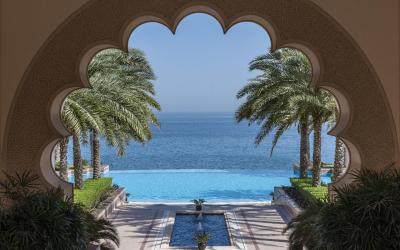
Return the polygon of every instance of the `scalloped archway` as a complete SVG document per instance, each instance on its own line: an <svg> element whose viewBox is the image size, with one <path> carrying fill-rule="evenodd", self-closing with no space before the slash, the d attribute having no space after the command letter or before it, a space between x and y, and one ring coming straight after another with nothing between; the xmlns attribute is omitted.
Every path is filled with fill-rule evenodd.
<svg viewBox="0 0 400 250"><path fill-rule="evenodd" d="M112 47L126 50L129 35L133 29L144 22L153 21L162 23L174 32L181 19L194 12L208 13L217 19L225 31L235 24L242 21L251 21L260 24L269 33L272 43L272 50L283 47L294 47L303 51L310 59L313 65L313 83L330 90L337 98L341 112L340 120L331 133L342 138L350 150L350 170L362 167L380 169L396 161L397 143L393 117L381 85L375 72L359 47L339 25L321 9L307 0L246 0L180 0L158 1L135 0L101 1L92 0L82 7L62 24L48 39L28 67L20 84L8 118L5 136L5 167L7 172L30 169L41 177L43 186L61 186L68 194L72 194L72 185L63 181L56 176L51 166L51 152L58 138L68 133L62 125L60 117L60 108L65 97L76 88L89 87L86 74L87 66L92 56L101 49ZM350 181L349 175L345 174L334 186Z"/></svg>

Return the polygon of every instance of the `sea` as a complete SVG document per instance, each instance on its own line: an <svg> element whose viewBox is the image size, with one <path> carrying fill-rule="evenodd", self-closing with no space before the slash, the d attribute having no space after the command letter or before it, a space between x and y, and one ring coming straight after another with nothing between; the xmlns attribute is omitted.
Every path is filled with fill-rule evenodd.
<svg viewBox="0 0 400 250"><path fill-rule="evenodd" d="M284 133L274 150L272 156L270 153L272 136L267 137L260 145L254 145L255 137L259 129L258 125L249 126L247 122L236 123L233 113L159 113L157 115L162 127L152 129L153 137L149 142L143 144L132 141L127 147L125 155L118 156L115 149L108 145L105 140L101 138L101 158L102 164L109 165L111 170L144 170L149 169L153 170L168 169L250 169L255 170L292 169L292 165L299 161L299 134L296 126L294 126ZM327 134L329 128L324 125L322 136L322 162L333 162L334 156L335 138ZM90 162L90 145L82 145L82 157ZM72 165L72 143L69 143L68 160ZM310 135L310 144L312 150L312 134Z"/></svg>

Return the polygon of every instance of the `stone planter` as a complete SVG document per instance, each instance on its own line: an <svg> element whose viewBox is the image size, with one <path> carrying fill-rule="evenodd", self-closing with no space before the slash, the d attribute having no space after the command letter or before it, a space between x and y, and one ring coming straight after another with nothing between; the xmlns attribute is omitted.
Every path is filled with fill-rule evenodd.
<svg viewBox="0 0 400 250"><path fill-rule="evenodd" d="M110 170L110 169L109 165L101 165L101 174L105 174L109 172ZM83 175L89 175L93 173L93 169L92 167L88 167L83 169ZM68 176L69 177L70 177L74 175L74 171L73 169L69 169L67 170ZM56 172L59 176L59 172L57 171Z"/></svg>
<svg viewBox="0 0 400 250"><path fill-rule="evenodd" d="M117 207L125 203L126 201L126 192L125 188L118 188L104 201L101 203L99 207L95 209L94 214L96 218L107 218L114 212Z"/></svg>
<svg viewBox="0 0 400 250"><path fill-rule="evenodd" d="M98 244L91 244L89 245L87 250L101 250L100 245Z"/></svg>
<svg viewBox="0 0 400 250"><path fill-rule="evenodd" d="M281 187L274 187L274 197L273 204L276 205L281 205L286 207L289 213L290 217L292 217L292 218L301 212L302 210L297 204L294 200L291 199Z"/></svg>
<svg viewBox="0 0 400 250"><path fill-rule="evenodd" d="M205 250L206 248L206 244L202 243L198 243L198 250Z"/></svg>

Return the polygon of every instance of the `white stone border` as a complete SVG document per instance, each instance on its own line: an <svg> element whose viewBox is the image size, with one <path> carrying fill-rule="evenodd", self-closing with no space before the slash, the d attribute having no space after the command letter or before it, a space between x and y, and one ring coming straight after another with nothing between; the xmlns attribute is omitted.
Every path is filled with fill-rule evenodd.
<svg viewBox="0 0 400 250"><path fill-rule="evenodd" d="M101 203L103 203L103 207L102 208L98 208L94 210L94 214L96 218L109 218L111 214L115 211L117 207L125 203L126 199L126 192L125 188L121 188L114 190L112 194L104 201Z"/></svg>
<svg viewBox="0 0 400 250"><path fill-rule="evenodd" d="M272 203L272 204L277 205L282 205L287 207L291 217L293 217L299 214L302 210L297 204L294 200L291 199L281 187L274 187L274 199Z"/></svg>
<svg viewBox="0 0 400 250"><path fill-rule="evenodd" d="M101 169L100 173L102 174L106 174L110 172L110 168L109 165L101 165ZM93 168L91 167L86 167L88 168L83 168L83 172L82 175L88 176L93 173ZM67 169L67 174L68 178L74 176L74 170L70 168ZM58 176L60 176L60 171L55 171Z"/></svg>
<svg viewBox="0 0 400 250"><path fill-rule="evenodd" d="M222 250L245 250L247 249L245 244L241 233L241 229L237 221L236 214L234 210L227 211L223 210L206 210L202 213L211 214L222 214L224 215L227 228L231 245L232 246L216 246L208 247L205 249ZM176 211L172 211L166 210L164 213L162 224L155 245L154 250L170 250L197 249L197 247L187 247L171 246L169 245L172 233L175 220L176 214L194 214L199 212L191 210Z"/></svg>

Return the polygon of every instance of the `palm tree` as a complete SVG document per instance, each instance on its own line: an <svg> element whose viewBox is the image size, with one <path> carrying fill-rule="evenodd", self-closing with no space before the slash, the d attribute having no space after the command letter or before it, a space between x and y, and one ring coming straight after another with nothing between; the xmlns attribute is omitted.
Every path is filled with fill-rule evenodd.
<svg viewBox="0 0 400 250"><path fill-rule="evenodd" d="M98 53L93 59L88 69L91 84L94 90L95 98L103 101L100 110L105 123L109 129L105 130L103 134L108 142L115 147L116 147L119 155L123 155L127 144L132 139L141 142L148 141L151 137L151 133L149 123L159 126L159 122L153 113L152 109L160 110L160 106L151 95L155 94L154 87L151 81L155 79L153 72L143 53L135 49L130 49L127 54L119 50L109 49ZM100 170L100 147L98 133L93 130L92 137L92 162L94 174L92 178L98 178Z"/></svg>
<svg viewBox="0 0 400 250"><path fill-rule="evenodd" d="M74 170L75 184L75 188L82 189L83 187L83 170L81 153L80 146L80 136L79 134L77 135L75 134L72 136L73 140L73 155L74 163L73 161Z"/></svg>
<svg viewBox="0 0 400 250"><path fill-rule="evenodd" d="M334 99L332 95L328 92L319 88L309 87L310 91L305 95L296 97L294 101L295 105L302 108L303 112L310 114L312 120L313 134L313 186L320 186L321 159L321 147L322 141L321 136L322 128L323 124L331 120L335 113L336 108L336 104Z"/></svg>
<svg viewBox="0 0 400 250"><path fill-rule="evenodd" d="M346 150L345 146L343 142L340 138L336 137L335 146L335 157L334 162L333 175L332 180L335 181L339 178L342 173L342 172L345 167L345 158ZM335 116L336 120L338 119L339 115L338 109L336 109Z"/></svg>
<svg viewBox="0 0 400 250"><path fill-rule="evenodd" d="M255 141L258 145L269 133L274 132L274 135L272 143L271 154L281 135L290 127L297 124L300 134L300 177L306 177L309 163L309 129L311 124L314 134L313 169L314 185L319 185L320 181L321 149L321 133L322 125L331 118L336 107L333 97L326 91L309 85L311 78L311 66L306 56L299 51L291 49L281 49L281 50L258 57L250 63L250 70L260 70L262 73L251 81L237 93L237 97L241 98L246 96L246 100L239 108L236 113L236 118L239 122L245 119L249 121L249 124L255 123L262 124Z"/></svg>
<svg viewBox="0 0 400 250"><path fill-rule="evenodd" d="M100 178L101 174L101 169L100 150L100 146L99 135L97 131L93 130L92 129L91 136L91 144L92 154L92 158L91 163L92 161L93 175L93 179L95 179Z"/></svg>
<svg viewBox="0 0 400 250"><path fill-rule="evenodd" d="M336 138L335 145L335 155L333 172L333 176L332 180L335 181L341 176L342 172L345 167L345 157L346 151L343 141L338 138Z"/></svg>
<svg viewBox="0 0 400 250"><path fill-rule="evenodd" d="M250 124L255 123L263 124L256 138L256 143L259 144L270 132L275 131L271 151L271 155L281 135L290 127L297 124L300 132L300 177L306 177L309 160L309 131L310 121L309 114L294 104L293 100L306 93L310 92L309 83L311 79L311 67L306 57L299 51L288 49L284 49L258 57L250 63L250 70L260 70L262 74L252 80L236 94L238 99L246 96L246 101L239 108L236 112L236 118L239 123L244 119L248 120Z"/></svg>
<svg viewBox="0 0 400 250"><path fill-rule="evenodd" d="M125 149L131 139L143 143L151 139L150 124L160 125L152 109L160 110L160 106L152 96L156 93L150 80L154 79L154 75L149 65L144 58L143 54L136 50L130 50L128 54L115 50L106 50L98 54L89 66L89 73L92 89L83 89L73 92L67 99L64 106L63 115L64 122L73 135L74 147L74 161L75 183L77 188L81 188L83 184L81 175L82 171L79 142L81 135L87 136L91 132L92 156L92 163L94 170L93 178L98 178L100 174L100 150L99 135L103 136L109 144L116 148L119 155L124 154Z"/></svg>
<svg viewBox="0 0 400 250"><path fill-rule="evenodd" d="M298 79L303 79L303 83L297 93L291 97L292 106L297 107L296 111L298 114L304 121L300 123L300 131L305 135L309 117L311 117L312 128L314 133L313 142L313 186L318 186L320 182L321 156L321 134L322 126L324 123L335 119L335 112L337 108L336 103L332 95L328 92L320 88L309 86L309 84L311 77L311 66L305 55L301 52L288 49L288 51L283 58L284 68L287 68L286 74L289 75L292 82L299 82ZM307 140L300 146L302 156L299 163L303 162L303 168L301 168L301 177L306 175L306 169L304 166L309 164L308 163L307 155L304 155L307 148ZM297 86L292 85L292 88L296 88ZM302 147L306 148L302 151ZM303 125L303 132L301 129Z"/></svg>
<svg viewBox="0 0 400 250"><path fill-rule="evenodd" d="M59 145L60 158L59 167L60 176L63 180L68 181L68 171L67 154L68 142L68 138L65 137L60 140Z"/></svg>
<svg viewBox="0 0 400 250"><path fill-rule="evenodd" d="M308 167L310 160L310 156L309 135L310 131L309 124L309 119L307 116L303 116L305 117L300 118L299 124L300 136L300 141L301 139L300 146L300 162L299 160L300 168L300 177L303 178L307 177L308 173Z"/></svg>
<svg viewBox="0 0 400 250"><path fill-rule="evenodd" d="M88 89L81 89L83 90L78 90L70 94L64 103L62 113L62 117L64 124L69 130L72 134L73 142L74 170L75 183L75 187L79 189L83 188L83 175L82 177L83 170L81 153L80 148L80 143L81 135L86 133L90 129L98 131L103 131L104 125L102 120L96 110L94 105L88 102L87 97L90 93ZM61 151L67 150L67 143L61 145Z"/></svg>

